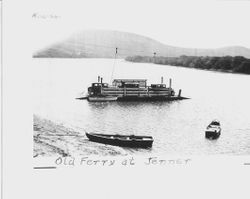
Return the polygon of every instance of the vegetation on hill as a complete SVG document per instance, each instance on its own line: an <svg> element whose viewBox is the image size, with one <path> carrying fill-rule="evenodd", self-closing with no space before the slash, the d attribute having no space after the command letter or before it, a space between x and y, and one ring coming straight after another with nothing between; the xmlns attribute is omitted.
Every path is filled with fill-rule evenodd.
<svg viewBox="0 0 250 199"><path fill-rule="evenodd" d="M169 57L160 57L138 56L129 56L131 57L126 57L126 61L136 62L151 63L167 65L178 66L186 67L190 68L194 68L210 70L226 71L231 72L239 73L250 74L250 59L248 59L242 56L233 56L235 57L229 56L220 57L198 56L191 56Z"/></svg>

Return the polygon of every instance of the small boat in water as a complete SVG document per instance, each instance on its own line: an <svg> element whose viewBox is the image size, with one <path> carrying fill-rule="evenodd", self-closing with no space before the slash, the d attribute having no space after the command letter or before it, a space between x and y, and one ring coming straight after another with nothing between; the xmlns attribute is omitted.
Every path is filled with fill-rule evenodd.
<svg viewBox="0 0 250 199"><path fill-rule="evenodd" d="M220 122L217 120L213 120L208 126L206 129L205 133L205 137L211 139L216 139L220 136L221 132Z"/></svg>
<svg viewBox="0 0 250 199"><path fill-rule="evenodd" d="M117 146L125 147L140 148L151 148L153 143L153 138L150 136L144 136L128 135L110 134L106 134L88 133L86 131L86 135L90 141L106 144Z"/></svg>

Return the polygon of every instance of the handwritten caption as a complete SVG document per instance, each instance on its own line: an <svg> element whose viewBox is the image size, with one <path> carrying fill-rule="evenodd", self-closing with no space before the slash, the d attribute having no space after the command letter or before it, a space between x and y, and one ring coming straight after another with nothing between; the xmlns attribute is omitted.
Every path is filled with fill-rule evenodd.
<svg viewBox="0 0 250 199"><path fill-rule="evenodd" d="M157 157L153 157L141 158L137 159L133 157L122 158L120 159L116 159L102 158L104 159L97 158L93 158L85 156L85 157L76 158L74 157L59 157L55 160L55 164L59 166L59 165L66 166L105 166L109 167L117 165L130 166L141 165L150 166L157 165L161 166L166 165L186 165L190 163L191 159L186 158L180 159L164 159Z"/></svg>
<svg viewBox="0 0 250 199"><path fill-rule="evenodd" d="M33 13L32 16L32 18L37 19L56 19L60 18L60 16L55 14L45 14L37 13Z"/></svg>

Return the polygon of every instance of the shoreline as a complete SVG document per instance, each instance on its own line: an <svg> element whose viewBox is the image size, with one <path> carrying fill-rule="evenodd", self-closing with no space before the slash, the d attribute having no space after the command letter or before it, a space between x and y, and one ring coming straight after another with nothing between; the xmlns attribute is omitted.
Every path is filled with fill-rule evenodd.
<svg viewBox="0 0 250 199"><path fill-rule="evenodd" d="M89 141L86 136L84 132L78 132L72 129L66 127L61 124L58 124L50 120L42 118L37 115L33 115L33 158L39 157L63 156L63 157L79 155L127 155L126 151L118 147L95 143Z"/></svg>
<svg viewBox="0 0 250 199"><path fill-rule="evenodd" d="M159 65L165 65L179 67L209 71L226 73L237 74L242 74L249 75L250 73L250 59L244 58L246 57L237 56L233 57L229 56L220 57L198 56L188 56L182 55L184 56L176 57L159 57L137 56L130 56L125 58L125 61L135 63L149 63Z"/></svg>

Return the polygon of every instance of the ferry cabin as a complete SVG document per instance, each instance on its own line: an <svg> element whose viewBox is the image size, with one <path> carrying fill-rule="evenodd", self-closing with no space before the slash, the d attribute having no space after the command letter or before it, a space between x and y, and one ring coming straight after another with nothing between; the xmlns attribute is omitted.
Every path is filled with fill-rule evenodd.
<svg viewBox="0 0 250 199"><path fill-rule="evenodd" d="M152 84L149 86L147 86L147 80L145 79L115 79L112 84L112 86L110 86L106 83L102 83L102 81L97 83L92 83L92 86L88 88L89 97L90 96L117 96L118 98L129 97L141 97L139 98L148 97L170 97L175 95L174 90L170 87L166 87L166 84Z"/></svg>
<svg viewBox="0 0 250 199"><path fill-rule="evenodd" d="M141 87L145 87L143 88L147 87L147 80L145 79L114 79L112 83L112 86L119 87L129 87L129 85L134 86L132 85L138 84L140 88Z"/></svg>

